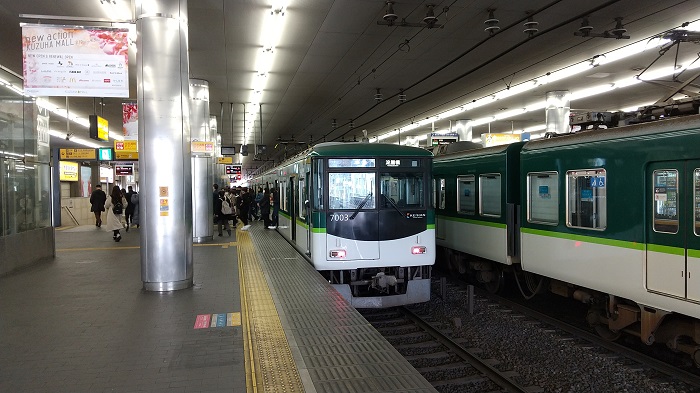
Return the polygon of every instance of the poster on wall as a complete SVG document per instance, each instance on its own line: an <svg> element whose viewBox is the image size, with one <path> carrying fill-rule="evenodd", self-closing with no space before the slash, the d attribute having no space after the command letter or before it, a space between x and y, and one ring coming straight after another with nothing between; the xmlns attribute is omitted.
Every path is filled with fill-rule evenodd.
<svg viewBox="0 0 700 393"><path fill-rule="evenodd" d="M90 197L92 190L91 178L92 174L92 168L85 166L80 166L80 187L81 197Z"/></svg>
<svg viewBox="0 0 700 393"><path fill-rule="evenodd" d="M138 110L137 103L133 102L125 102L122 104L123 112L123 135L125 140L138 140Z"/></svg>
<svg viewBox="0 0 700 393"><path fill-rule="evenodd" d="M35 96L125 97L129 97L128 60L128 28L90 28L70 26L22 24L23 64L24 88L26 93Z"/></svg>

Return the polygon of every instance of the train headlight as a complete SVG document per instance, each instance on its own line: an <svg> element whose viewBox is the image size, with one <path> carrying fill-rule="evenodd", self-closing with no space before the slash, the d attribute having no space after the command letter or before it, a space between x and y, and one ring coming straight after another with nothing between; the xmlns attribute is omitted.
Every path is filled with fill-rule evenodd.
<svg viewBox="0 0 700 393"><path fill-rule="evenodd" d="M424 254L426 253L426 247L424 246L413 246L411 249L411 253L415 255Z"/></svg>
<svg viewBox="0 0 700 393"><path fill-rule="evenodd" d="M341 259L346 257L346 250L331 250L330 253L330 257L333 258Z"/></svg>

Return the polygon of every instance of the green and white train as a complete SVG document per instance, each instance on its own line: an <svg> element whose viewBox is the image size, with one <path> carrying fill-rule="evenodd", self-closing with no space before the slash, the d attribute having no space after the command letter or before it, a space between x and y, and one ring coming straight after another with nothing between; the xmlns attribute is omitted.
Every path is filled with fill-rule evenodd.
<svg viewBox="0 0 700 393"><path fill-rule="evenodd" d="M502 286L504 273L514 274L523 296L529 297L546 290L590 304L587 320L602 335L614 339L623 331L638 335L644 343L659 342L689 354L700 364L700 205L700 116L696 115L623 127L591 131L503 146L452 152L435 156L433 169L436 186L436 231L439 260L447 260L455 271L468 272L494 292Z"/></svg>
<svg viewBox="0 0 700 393"><path fill-rule="evenodd" d="M250 181L254 187L276 187L280 192L280 207L278 232L307 257L317 270L354 306L360 308L379 308L429 301L431 270L435 260L435 237L434 210L430 200L431 188L432 153L424 149L380 143L320 143Z"/></svg>

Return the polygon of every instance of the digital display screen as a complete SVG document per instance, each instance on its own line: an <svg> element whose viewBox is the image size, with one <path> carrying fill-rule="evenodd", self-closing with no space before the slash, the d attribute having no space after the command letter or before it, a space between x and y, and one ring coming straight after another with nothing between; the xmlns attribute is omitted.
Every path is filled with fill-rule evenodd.
<svg viewBox="0 0 700 393"><path fill-rule="evenodd" d="M235 146L221 146L221 155L225 156L230 155L235 155L236 153Z"/></svg>
<svg viewBox="0 0 700 393"><path fill-rule="evenodd" d="M389 167L389 168L393 167L410 168L421 168L421 159L407 159L391 158L389 159L380 159L380 166L385 167Z"/></svg>
<svg viewBox="0 0 700 393"><path fill-rule="evenodd" d="M370 168L375 167L375 159L371 158L347 159L341 159L338 158L334 159L329 159L328 164L329 168Z"/></svg>

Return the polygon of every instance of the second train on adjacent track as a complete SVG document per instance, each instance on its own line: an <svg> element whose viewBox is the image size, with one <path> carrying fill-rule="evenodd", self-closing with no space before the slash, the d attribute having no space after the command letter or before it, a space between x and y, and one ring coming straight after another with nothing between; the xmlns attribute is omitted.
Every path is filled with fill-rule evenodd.
<svg viewBox="0 0 700 393"><path fill-rule="evenodd" d="M700 145L700 116L696 115L604 130L597 130L508 145L458 151L436 155L434 163L438 260L448 261L452 271L470 274L494 292L504 284L504 275L511 275L526 298L546 290L590 304L587 321L602 335L614 339L623 331L638 335L644 343L659 342L690 355L700 364Z"/></svg>

